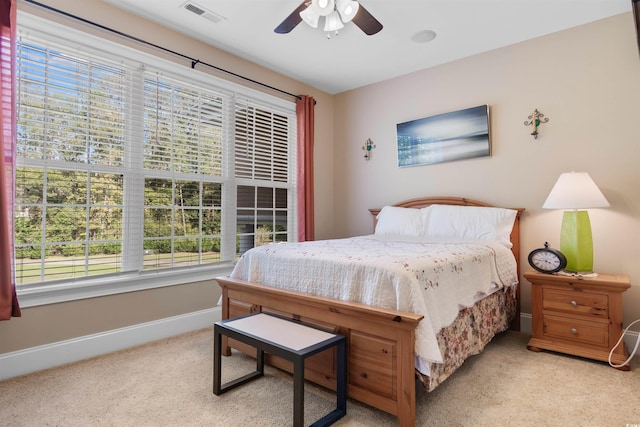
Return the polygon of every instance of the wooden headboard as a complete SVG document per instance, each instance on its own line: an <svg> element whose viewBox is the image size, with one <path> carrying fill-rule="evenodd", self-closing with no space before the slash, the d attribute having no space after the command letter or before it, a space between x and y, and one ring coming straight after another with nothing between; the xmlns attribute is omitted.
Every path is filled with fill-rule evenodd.
<svg viewBox="0 0 640 427"><path fill-rule="evenodd" d="M415 208L423 208L434 204L466 206L493 207L497 207L488 203L472 199L457 197L441 196L435 197L423 197L406 200L392 205L396 207ZM511 249L514 255L516 262L518 278L520 277L520 218L525 209L523 208L508 208L518 211L516 216L510 237L512 245ZM518 307L515 319L512 324L512 329L516 330L520 330L520 289L519 285L516 292L518 301ZM377 222L377 216L382 208L373 208L369 210L374 218L373 222L374 230Z"/></svg>

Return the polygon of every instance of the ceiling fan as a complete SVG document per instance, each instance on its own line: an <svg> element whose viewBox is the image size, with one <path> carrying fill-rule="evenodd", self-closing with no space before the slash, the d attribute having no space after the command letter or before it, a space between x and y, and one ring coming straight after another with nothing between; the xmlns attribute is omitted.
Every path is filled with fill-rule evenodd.
<svg viewBox="0 0 640 427"><path fill-rule="evenodd" d="M325 17L325 23L324 30L328 32L337 30L343 27L343 23L351 21L362 30L365 34L370 35L378 33L384 26L364 8L358 1L348 0L305 0L287 17L275 28L275 32L281 34L286 34L293 30L303 20L313 28L317 27L320 15Z"/></svg>

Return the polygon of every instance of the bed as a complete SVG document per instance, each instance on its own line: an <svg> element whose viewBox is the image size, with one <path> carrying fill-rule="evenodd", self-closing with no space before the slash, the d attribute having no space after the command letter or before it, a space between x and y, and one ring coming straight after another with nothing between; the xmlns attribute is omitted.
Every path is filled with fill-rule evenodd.
<svg viewBox="0 0 640 427"><path fill-rule="evenodd" d="M348 396L396 416L401 426L415 426L416 393L422 389L431 391L452 374L470 356L479 353L496 334L508 328L519 329L519 220L523 209L501 209L476 200L454 197L428 197L408 200L378 209L371 209L375 234L331 241L268 245L248 251L239 261L232 276L216 278L222 289L222 319L262 311L348 336ZM305 378L328 388L335 388L335 356L330 350L310 358L305 368ZM223 340L223 353L229 355L231 347L255 355L255 350L231 340ZM271 356L268 362L279 368L291 370L286 361ZM346 258L347 272L341 272L337 265ZM448 287L454 290L455 298L444 293ZM375 288L366 284L379 283Z"/></svg>

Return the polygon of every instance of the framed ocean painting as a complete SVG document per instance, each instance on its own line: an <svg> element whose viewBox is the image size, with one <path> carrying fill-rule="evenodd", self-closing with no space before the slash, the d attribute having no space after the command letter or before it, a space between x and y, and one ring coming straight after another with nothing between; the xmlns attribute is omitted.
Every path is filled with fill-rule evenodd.
<svg viewBox="0 0 640 427"><path fill-rule="evenodd" d="M433 164L466 159L491 155L491 147L489 109L489 104L428 117L397 124L397 143L398 167L404 167Z"/></svg>

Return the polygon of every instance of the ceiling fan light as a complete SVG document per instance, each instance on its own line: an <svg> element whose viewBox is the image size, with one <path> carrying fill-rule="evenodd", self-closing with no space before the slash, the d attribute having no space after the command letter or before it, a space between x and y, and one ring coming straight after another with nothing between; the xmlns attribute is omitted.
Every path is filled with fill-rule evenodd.
<svg viewBox="0 0 640 427"><path fill-rule="evenodd" d="M344 27L344 26L337 11L332 12L332 13L325 17L325 22L324 31L329 32L338 30Z"/></svg>
<svg viewBox="0 0 640 427"><path fill-rule="evenodd" d="M314 10L319 16L327 16L333 12L335 7L334 0L312 0L311 6Z"/></svg>
<svg viewBox="0 0 640 427"><path fill-rule="evenodd" d="M338 11L342 20L344 23L349 22L354 18L357 13L359 9L359 2L352 0L336 0L336 8Z"/></svg>
<svg viewBox="0 0 640 427"><path fill-rule="evenodd" d="M320 16L311 6L307 7L304 11L300 12L300 16L306 24L307 24L313 28L317 28Z"/></svg>

